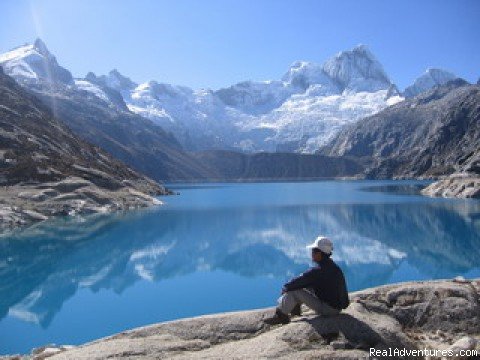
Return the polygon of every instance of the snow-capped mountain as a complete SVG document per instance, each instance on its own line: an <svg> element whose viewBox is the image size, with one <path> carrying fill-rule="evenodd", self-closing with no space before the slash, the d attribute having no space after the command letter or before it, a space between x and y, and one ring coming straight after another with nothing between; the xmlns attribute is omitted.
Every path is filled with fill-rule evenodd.
<svg viewBox="0 0 480 360"><path fill-rule="evenodd" d="M441 69L431 68L426 70L424 74L417 78L412 85L406 88L403 95L406 97L413 97L434 87L440 85L442 85L456 78L456 76L450 72Z"/></svg>
<svg viewBox="0 0 480 360"><path fill-rule="evenodd" d="M174 134L185 148L191 150L220 149L240 150L249 152L262 151L281 151L314 152L329 140L344 126L366 116L371 115L403 99L373 54L363 45L339 53L321 65L303 61L294 62L280 80L260 81L246 81L215 91L207 89L194 90L186 87L151 81L139 85L113 69L108 75L97 76L91 72L83 79L73 79L70 73L59 65L40 39L32 45L25 45L0 56L0 63L8 74L20 81L62 83L75 89L87 92L111 106L124 111L129 110L153 121Z"/></svg>
<svg viewBox="0 0 480 360"><path fill-rule="evenodd" d="M375 58L365 45L360 45L349 51L343 51L325 62L323 66L323 71L341 87L343 91L360 92L374 92L390 88L392 84L384 71L382 66Z"/></svg>
<svg viewBox="0 0 480 360"><path fill-rule="evenodd" d="M361 45L350 51L341 52L322 65L303 61L296 61L280 80L260 81L246 81L215 91L204 89L198 90L151 81L140 85L126 94L125 88L121 91L130 110L149 118L173 133L186 148L193 150L216 148L236 149L246 151L290 151L313 152L332 137L345 125L377 112L390 105L402 100L395 87L387 77L381 65L365 46Z"/></svg>
<svg viewBox="0 0 480 360"><path fill-rule="evenodd" d="M2 65L5 73L13 77L20 82L25 82L29 83L42 81L46 83L54 83L73 84L73 78L70 72L58 64L56 58L48 50L42 40L38 39L32 44L27 44L0 55L0 65Z"/></svg>

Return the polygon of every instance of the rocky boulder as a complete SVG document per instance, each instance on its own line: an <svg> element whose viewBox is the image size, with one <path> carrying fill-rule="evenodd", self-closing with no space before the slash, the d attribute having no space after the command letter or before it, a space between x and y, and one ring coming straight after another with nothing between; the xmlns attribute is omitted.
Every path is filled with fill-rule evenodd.
<svg viewBox="0 0 480 360"><path fill-rule="evenodd" d="M442 179L433 183L422 190L423 195L434 197L447 197L470 198L480 198L480 176L469 176L453 175L443 179Z"/></svg>

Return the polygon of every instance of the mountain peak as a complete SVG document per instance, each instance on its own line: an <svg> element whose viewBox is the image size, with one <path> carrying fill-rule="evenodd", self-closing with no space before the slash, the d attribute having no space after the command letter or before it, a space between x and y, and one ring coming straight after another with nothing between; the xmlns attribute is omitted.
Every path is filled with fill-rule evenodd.
<svg viewBox="0 0 480 360"><path fill-rule="evenodd" d="M374 60L375 59L373 55L366 44L358 44L350 51L354 53L363 54L371 58Z"/></svg>
<svg viewBox="0 0 480 360"><path fill-rule="evenodd" d="M113 69L106 75L97 76L92 72L87 73L85 79L90 82L102 86L107 87L120 92L127 92L139 86L129 78L121 74L117 69Z"/></svg>
<svg viewBox="0 0 480 360"><path fill-rule="evenodd" d="M120 73L115 67L114 69L109 72L108 75L102 77L105 81L107 85L108 86L116 90L120 91L131 90L138 86L138 85L129 78Z"/></svg>
<svg viewBox="0 0 480 360"><path fill-rule="evenodd" d="M457 77L452 73L446 70L438 68L428 68L425 72L425 74L427 74L431 77L438 80L438 81L442 81L443 79L447 77L452 78L449 80L451 80Z"/></svg>
<svg viewBox="0 0 480 360"><path fill-rule="evenodd" d="M349 50L344 50L339 52L332 57L327 62L335 60L337 61L345 61L353 57L358 58L362 57L367 59L372 62L378 62L374 55L369 49L367 45L363 44L359 44Z"/></svg>
<svg viewBox="0 0 480 360"><path fill-rule="evenodd" d="M350 50L340 52L325 62L323 66L323 71L327 74L344 90L357 91L364 91L373 92L390 88L391 83L382 66L365 44L360 44Z"/></svg>
<svg viewBox="0 0 480 360"><path fill-rule="evenodd" d="M38 38L34 41L33 46L33 48L39 53L44 56L52 56L47 47L45 43L39 38Z"/></svg>
<svg viewBox="0 0 480 360"><path fill-rule="evenodd" d="M113 76L122 77L124 76L115 68L111 70L110 69L109 75Z"/></svg>
<svg viewBox="0 0 480 360"><path fill-rule="evenodd" d="M365 44L357 44L351 51L350 49L351 53L358 57L362 57L367 59L373 63L377 63L381 66L378 60L375 56L371 51L369 47Z"/></svg>
<svg viewBox="0 0 480 360"><path fill-rule="evenodd" d="M413 97L432 88L436 86L445 84L448 82L457 78L454 74L448 71L442 69L436 68L429 68L420 76L415 80L413 84L407 87L404 92L404 97Z"/></svg>
<svg viewBox="0 0 480 360"><path fill-rule="evenodd" d="M6 73L18 80L36 83L40 81L51 84L73 84L73 78L70 72L59 65L54 55L50 53L46 45L41 39L37 38L33 44L27 44L0 55L0 63L3 67Z"/></svg>

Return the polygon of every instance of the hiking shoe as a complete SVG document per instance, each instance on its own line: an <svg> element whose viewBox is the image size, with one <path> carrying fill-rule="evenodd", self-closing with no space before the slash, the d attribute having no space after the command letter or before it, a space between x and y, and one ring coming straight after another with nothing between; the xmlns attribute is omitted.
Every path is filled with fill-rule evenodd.
<svg viewBox="0 0 480 360"><path fill-rule="evenodd" d="M278 309L277 309L274 316L264 319L264 323L268 325L287 324L291 321L290 320L289 316L283 313Z"/></svg>
<svg viewBox="0 0 480 360"><path fill-rule="evenodd" d="M301 308L301 304L297 304L292 310L290 313L290 316L301 316L302 314Z"/></svg>

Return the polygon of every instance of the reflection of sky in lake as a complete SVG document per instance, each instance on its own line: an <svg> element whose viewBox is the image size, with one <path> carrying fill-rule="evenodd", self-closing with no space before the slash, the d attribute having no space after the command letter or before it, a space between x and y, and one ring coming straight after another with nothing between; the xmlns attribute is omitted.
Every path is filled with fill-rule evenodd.
<svg viewBox="0 0 480 360"><path fill-rule="evenodd" d="M437 278L449 278L459 275L480 277L478 262L480 251L480 201L433 199L413 195L418 189L413 182L359 182L229 184L175 186L181 195L164 198L166 205L159 208L128 213L51 221L0 238L0 353L25 352L32 347L48 343L79 343L126 329L155 322L215 312L273 306L283 281L309 267L309 256L304 246L320 234L326 234L334 240L334 257L345 271L350 291L397 281Z"/></svg>

